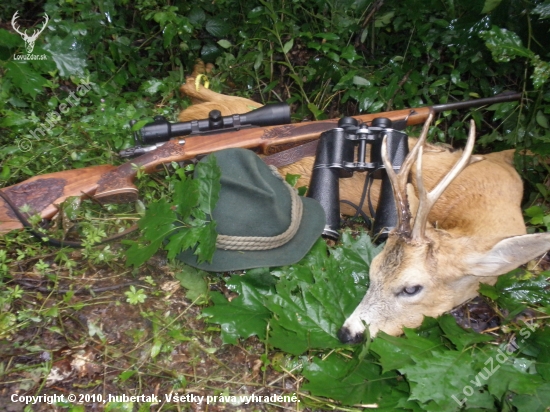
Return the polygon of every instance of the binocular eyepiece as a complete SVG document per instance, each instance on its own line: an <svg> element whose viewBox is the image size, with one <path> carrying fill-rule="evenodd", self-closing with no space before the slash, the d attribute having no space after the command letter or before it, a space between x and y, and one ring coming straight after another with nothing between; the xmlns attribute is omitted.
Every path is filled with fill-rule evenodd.
<svg viewBox="0 0 550 412"><path fill-rule="evenodd" d="M315 161L307 196L315 199L320 202L325 211L327 222L323 234L329 237L338 239L340 224L340 210L339 179L351 177L355 171L365 171L372 173L372 177L382 179L380 195L376 215L373 232L381 240L386 238L388 233L397 223L397 217L391 184L387 176L382 159L381 149L383 137L387 136L388 157L394 169L399 169L408 153L408 136L403 132L393 129L391 120L381 117L373 120L370 127L360 123L352 117L344 117L339 122L337 128L322 133L317 148ZM368 163L367 158L368 146L370 146L370 154Z"/></svg>

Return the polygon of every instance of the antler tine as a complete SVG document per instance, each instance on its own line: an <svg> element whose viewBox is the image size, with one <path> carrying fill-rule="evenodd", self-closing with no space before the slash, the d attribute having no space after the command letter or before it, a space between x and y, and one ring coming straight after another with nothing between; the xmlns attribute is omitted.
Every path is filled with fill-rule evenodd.
<svg viewBox="0 0 550 412"><path fill-rule="evenodd" d="M32 36L30 36L30 39L36 40L41 33L43 32L46 27L49 20L49 18L47 14L45 14L45 20L41 29L35 29Z"/></svg>
<svg viewBox="0 0 550 412"><path fill-rule="evenodd" d="M423 183L422 176L422 156L423 150L420 148L417 159L416 168L416 180L419 197L419 204L411 236L412 239L419 242L426 242L425 232L428 216L435 203L450 184L468 165L480 159L475 159L471 158L474 145L476 132L474 120L471 120L469 135L466 146L461 157L451 169L431 191L427 192Z"/></svg>
<svg viewBox="0 0 550 412"><path fill-rule="evenodd" d="M384 136L381 149L382 153L382 158L384 166L391 184L398 216L397 231L400 235L410 236L411 231L411 227L410 223L411 215L406 189L409 172L420 148L426 141L430 125L434 116L434 112L430 111L420 136L416 144L406 157L400 169L399 174L396 174L388 157L387 144L387 136Z"/></svg>
<svg viewBox="0 0 550 412"><path fill-rule="evenodd" d="M18 15L18 11L15 11L17 12L13 15L11 23L12 23L12 27L14 28L15 32L17 32L19 35L24 36L26 35L26 31L25 33L20 32L18 28L17 26L16 28L16 20L17 20L19 16Z"/></svg>
<svg viewBox="0 0 550 412"><path fill-rule="evenodd" d="M47 25L49 21L49 17L45 12L44 17L45 15L45 20L43 24L43 26L38 33L37 36L43 32Z"/></svg>

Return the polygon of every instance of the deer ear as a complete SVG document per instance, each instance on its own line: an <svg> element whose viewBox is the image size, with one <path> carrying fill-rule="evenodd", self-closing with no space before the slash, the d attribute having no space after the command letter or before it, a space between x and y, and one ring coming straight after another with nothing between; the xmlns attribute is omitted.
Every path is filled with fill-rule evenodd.
<svg viewBox="0 0 550 412"><path fill-rule="evenodd" d="M492 249L485 253L472 255L466 259L466 263L469 273L476 276L497 276L508 272L516 268L545 253L550 250L550 233L537 233L539 234L523 235L506 238L497 243Z"/></svg>

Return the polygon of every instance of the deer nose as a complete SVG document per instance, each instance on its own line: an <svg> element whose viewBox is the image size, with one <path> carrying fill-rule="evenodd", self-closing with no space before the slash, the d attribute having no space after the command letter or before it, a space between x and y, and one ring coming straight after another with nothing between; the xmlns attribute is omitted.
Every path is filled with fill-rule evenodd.
<svg viewBox="0 0 550 412"><path fill-rule="evenodd" d="M351 332L351 331L348 327L344 326L338 330L337 335L338 339L343 343L352 344L357 344L362 342L363 340L363 335L362 333L356 334Z"/></svg>

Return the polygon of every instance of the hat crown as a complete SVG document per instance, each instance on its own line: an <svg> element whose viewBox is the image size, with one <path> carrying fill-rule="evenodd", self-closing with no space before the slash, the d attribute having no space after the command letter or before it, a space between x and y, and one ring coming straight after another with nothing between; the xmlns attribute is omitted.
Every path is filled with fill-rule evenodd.
<svg viewBox="0 0 550 412"><path fill-rule="evenodd" d="M222 235L233 236L253 236L266 237L275 236L283 232L289 227L291 220L291 197L288 189L279 176L266 166L258 156L250 156L249 150L229 149L216 154L217 163L221 170L222 176L220 180L221 186L219 200L212 214L213 219L217 222L217 232Z"/></svg>
<svg viewBox="0 0 550 412"><path fill-rule="evenodd" d="M199 262L191 249L178 254L178 258L189 265L210 271L219 272L274 266L281 266L295 263L302 259L321 234L325 226L325 214L320 204L314 199L301 197L273 170L262 161L254 152L244 149L225 149L210 155L215 156L221 172L219 199L212 213L212 217L216 222L218 237L212 262Z"/></svg>

